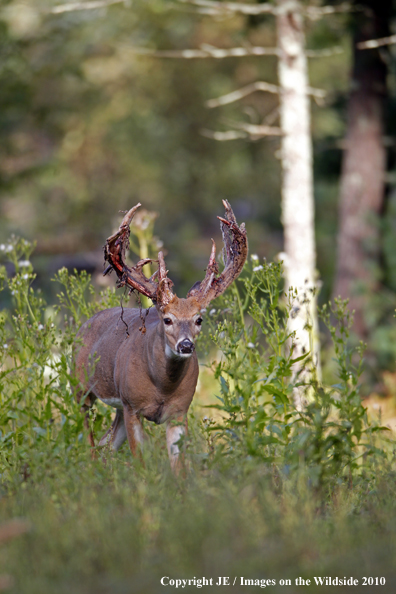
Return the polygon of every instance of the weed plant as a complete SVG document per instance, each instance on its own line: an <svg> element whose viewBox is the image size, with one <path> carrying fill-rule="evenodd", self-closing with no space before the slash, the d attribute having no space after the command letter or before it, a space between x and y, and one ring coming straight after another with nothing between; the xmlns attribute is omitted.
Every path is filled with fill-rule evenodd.
<svg viewBox="0 0 396 594"><path fill-rule="evenodd" d="M294 359L293 335L289 335L287 323L291 308L291 298L282 293L282 267L280 263L259 264L254 260L247 265L242 279L220 298L207 317L207 331L201 342L213 359L213 344L220 355L209 364L218 386L217 403L208 406L221 412L221 420L204 419L202 432L208 446L195 454L211 467L220 457L245 462L258 461L279 478L304 471L313 488L325 489L337 483L372 477L386 457L386 451L375 434L386 429L368 418L359 393L359 381L362 371L363 345L351 350L348 341L352 320L345 302L339 300L322 308L320 315L332 338L338 373L337 383L327 386L317 380L309 354ZM9 278L4 267L0 273L2 291L10 291L14 307L2 311L0 319L1 393L0 437L2 474L12 465L19 469L33 448L39 451L45 442L54 456L70 456L78 451L83 441L83 417L73 395L76 381L73 375L72 349L78 327L96 312L119 304L119 299L114 290L106 289L97 296L87 273L71 274L63 267L53 279L59 286L58 303L48 306L39 290L32 287L35 277L30 258L32 246L24 240L12 239L4 250L15 272ZM104 430L110 421L110 409L98 402L92 421L96 433ZM295 403L295 390L304 394L305 405L298 407Z"/></svg>
<svg viewBox="0 0 396 594"><path fill-rule="evenodd" d="M372 478L386 457L385 450L377 444L376 433L386 431L385 427L368 418L359 393L359 381L362 373L364 344L352 349L348 343L352 320L345 301L338 299L320 309L320 316L332 339L337 369L336 384L325 385L317 379L314 366L308 353L298 358L294 357L294 335L289 332L287 323L292 307L292 295L282 294L282 263L264 263L259 265L253 260L239 283L234 283L230 291L216 302L220 306L210 311L208 336L222 355L210 365L219 384L218 404L210 405L222 413L221 423L207 419L206 430L210 437L212 457L221 456L240 460L258 459L280 477L303 472L313 487L322 490L332 489L337 484ZM303 406L296 406L296 391L303 395Z"/></svg>
<svg viewBox="0 0 396 594"><path fill-rule="evenodd" d="M93 299L95 291L88 275L84 272L78 275L69 274L65 268L61 269L53 280L59 285L58 303L54 305L47 304L40 290L33 287L35 276L30 260L32 245L22 239L12 238L4 249L14 273L9 278L4 267L0 269L1 290L10 292L12 307L8 310L2 310L0 314L0 386L1 402L0 425L0 441L1 471L4 479L8 470L25 467L25 473L32 451L38 452L45 451L45 455L65 457L76 454L83 439L83 417L72 393L77 381L73 378L72 348L78 327L96 312L119 304L119 300L114 291L106 289ZM93 422L95 429L100 430L104 420L110 422L110 411L99 403Z"/></svg>
<svg viewBox="0 0 396 594"><path fill-rule="evenodd" d="M309 353L299 362L293 356L293 338L286 329L291 303L281 290L281 264L249 262L242 278L208 312L200 350L207 350L206 371L213 375L217 400L203 418L193 406L189 415L190 430L186 446L186 477L177 479L170 472L163 427L147 428L152 438L145 444L144 464L132 458L127 447L113 455L105 449L93 460L83 430L83 417L73 395L72 347L78 327L98 310L119 305L120 297L113 290L95 291L88 276L60 270L54 280L59 288L57 304L48 304L34 284L35 275L30 260L32 245L14 238L0 249L9 269L1 268L1 289L12 301L12 306L0 313L0 461L1 467L0 522L16 516L27 518L32 530L0 549L0 574L9 573L12 593L38 593L113 594L159 592L161 577L196 579L228 576L237 577L235 592L250 591L240 585L240 578L276 580L274 591L292 591L278 585L280 579L310 578L314 575L362 574L362 570L386 576L388 592L396 587L396 575L392 564L396 551L396 532L394 454L380 424L369 419L359 395L363 348L352 351L347 344L351 322L345 303L339 301L322 309L321 316L333 340L338 376L333 385L323 385L313 375L295 373L296 363L312 371ZM99 403L91 419L96 434L108 429L111 410ZM303 391L307 404L299 410L294 403L295 386ZM197 590L193 584L184 591ZM321 585L321 593L331 590Z"/></svg>

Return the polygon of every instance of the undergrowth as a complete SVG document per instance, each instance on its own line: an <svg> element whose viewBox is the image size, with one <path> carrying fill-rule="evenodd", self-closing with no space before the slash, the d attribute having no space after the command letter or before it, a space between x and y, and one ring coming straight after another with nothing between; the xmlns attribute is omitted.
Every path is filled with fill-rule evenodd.
<svg viewBox="0 0 396 594"><path fill-rule="evenodd" d="M313 369L309 354L294 359L293 335L289 335L287 324L292 302L282 292L282 265L274 263L258 265L253 259L245 268L245 273L207 314L207 332L201 341L201 348L206 347L208 364L217 383L217 403L208 406L221 412L214 421L208 414L200 426L201 443L199 452L190 446L191 455L201 459L203 468L213 468L221 458L224 463L260 463L279 480L303 471L313 488L325 490L346 482L351 485L356 480L371 481L390 456L383 433L385 428L368 417L359 393L359 381L363 367L363 345L351 350L348 341L352 321L345 302L339 300L322 308L320 315L333 341L338 377L332 386L319 382L314 373L301 374L302 367ZM11 469L19 470L27 463L32 451L44 448L54 456L78 456L80 449L85 447L83 417L73 395L76 380L73 374L72 347L78 327L96 312L105 308L119 305L119 297L113 289L106 289L97 295L87 273L71 274L63 267L53 279L59 287L57 304L47 304L39 288L34 287L35 276L30 260L32 246L24 240L13 238L3 250L13 269L9 275L4 267L0 270L1 290L10 292L13 306L0 314L0 388L1 392L0 439L1 472L4 478ZM98 402L92 417L93 428L97 434L106 429L111 419L111 409ZM295 389L304 394L305 406L295 406ZM298 362L300 373L293 372Z"/></svg>
<svg viewBox="0 0 396 594"><path fill-rule="evenodd" d="M322 307L318 313L332 340L337 371L333 384L328 385L317 380L314 367L308 354L294 358L294 335L289 332L287 323L291 310L291 296L282 294L282 263L265 263L256 267L255 259L241 280L216 302L217 308L211 310L208 320L209 331L207 336L216 346L220 355L210 365L218 384L217 404L210 405L222 413L221 423L208 419L205 430L212 435L210 440L214 457L220 455L241 461L255 459L267 465L276 476L285 477L304 472L311 486L318 489L334 489L335 485L348 482L351 486L355 480L371 481L389 457L384 434L388 429L368 417L359 392L363 365L364 344L352 349L348 342L352 321L346 302L339 299ZM304 406L296 406L296 389L303 395Z"/></svg>
<svg viewBox="0 0 396 594"><path fill-rule="evenodd" d="M282 292L282 265L251 260L239 281L205 313L206 327L197 349L206 354L201 363L213 382L214 400L203 412L192 406L189 415L189 435L186 442L186 474L176 479L170 471L165 444L164 428L145 424L151 438L144 446L144 461L133 460L126 445L115 455L105 449L93 459L84 433L83 418L72 392L76 381L73 374L72 347L78 327L98 310L119 305L120 298L112 288L98 293L85 273L71 274L62 268L54 278L59 290L56 304L48 304L34 282L35 276L30 260L32 245L14 237L1 251L7 266L0 269L1 292L13 304L0 312L0 470L1 474L0 521L17 516L26 517L30 527L25 535L13 540L0 555L0 572L8 571L14 579L13 592L55 592L96 593L155 592L160 588L160 578L242 575L252 578L292 579L324 572L361 572L369 551L374 569L392 579L389 569L396 550L395 478L393 445L380 422L369 418L359 393L363 362L363 346L351 350L348 339L352 321L345 303L339 300L319 312L332 340L337 376L330 385L318 381L314 374L294 373L296 363L312 371L309 353L297 362L293 354L293 337L288 334L289 299ZM112 410L98 403L91 420L96 436L108 428ZM297 388L304 394L305 406L296 407L294 395Z"/></svg>

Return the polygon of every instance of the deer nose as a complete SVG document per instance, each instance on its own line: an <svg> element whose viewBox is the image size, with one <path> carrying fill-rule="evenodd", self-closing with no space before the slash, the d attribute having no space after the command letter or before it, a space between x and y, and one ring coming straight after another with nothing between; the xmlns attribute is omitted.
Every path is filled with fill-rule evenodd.
<svg viewBox="0 0 396 594"><path fill-rule="evenodd" d="M190 354L194 351L195 345L187 338L177 344L177 350L179 353L186 354Z"/></svg>

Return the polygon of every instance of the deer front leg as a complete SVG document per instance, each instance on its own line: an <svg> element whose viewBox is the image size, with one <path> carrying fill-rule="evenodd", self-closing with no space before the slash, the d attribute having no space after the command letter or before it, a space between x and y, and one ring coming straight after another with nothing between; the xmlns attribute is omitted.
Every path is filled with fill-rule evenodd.
<svg viewBox="0 0 396 594"><path fill-rule="evenodd" d="M88 440L91 447L94 448L95 446L93 431L90 425L89 418L90 414L90 410L92 407L96 399L92 393L85 394L81 391L78 391L76 395L77 402L79 403L83 400L81 407L81 411L84 415L84 427L88 434Z"/></svg>
<svg viewBox="0 0 396 594"><path fill-rule="evenodd" d="M90 414L90 407L83 405L82 410L84 414L84 427L88 433L88 440L91 447L94 448L95 446L94 437L93 432L90 426L89 418Z"/></svg>
<svg viewBox="0 0 396 594"><path fill-rule="evenodd" d="M117 408L116 415L110 428L100 440L98 446L102 447L108 444L113 451L118 451L123 444L127 438L127 435L124 420L124 414L122 410L118 409Z"/></svg>
<svg viewBox="0 0 396 594"><path fill-rule="evenodd" d="M167 421L166 432L167 445L168 453L172 470L176 475L179 473L182 466L183 459L180 455L180 449L177 443L181 437L187 434L188 426L187 415L184 414Z"/></svg>
<svg viewBox="0 0 396 594"><path fill-rule="evenodd" d="M142 424L139 417L128 405L124 405L124 422L127 436L131 452L134 457L139 453L138 450L138 445L142 451L143 445L144 434Z"/></svg>

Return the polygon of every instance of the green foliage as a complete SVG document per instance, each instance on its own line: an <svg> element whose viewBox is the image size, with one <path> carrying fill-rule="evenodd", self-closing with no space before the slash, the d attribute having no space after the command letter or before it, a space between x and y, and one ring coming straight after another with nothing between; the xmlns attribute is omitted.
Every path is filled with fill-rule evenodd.
<svg viewBox="0 0 396 594"><path fill-rule="evenodd" d="M270 465L282 476L304 471L314 487L327 488L335 482L351 481L356 477L371 477L384 453L376 444L374 433L387 429L369 420L359 393L359 381L362 371L363 344L354 349L349 346L349 334L352 322L346 303L337 299L333 305L324 306L320 313L333 341L339 383L325 385L303 370L313 369L308 354L298 358L293 355L293 336L288 333L287 321L291 310L291 299L281 293L282 265L274 263L260 265L254 260L242 282L237 282L221 301L219 309L210 311L210 336L222 354L220 361L214 361L211 366L215 376L219 381L219 403L211 406L221 412L223 417L220 422L207 421L207 431L213 433L214 454L243 459L257 458ZM302 396L303 405L297 406Z"/></svg>
<svg viewBox="0 0 396 594"><path fill-rule="evenodd" d="M328 505L322 508L317 498L303 484L289 483L280 497L273 488L268 477L237 464L233 470L218 469L208 473L192 472L182 481L174 481L164 454L161 458L148 460L145 469L135 463L131 469L119 454L114 465L86 459L80 464L68 465L57 460L49 464L42 475L36 474L19 484L12 496L3 499L0 511L0 522L9 517L24 516L32 525L31 531L3 547L0 562L0 572L14 576L15 583L10 594L126 594L148 594L160 592L162 576L174 579L212 578L214 584L220 576L237 576L235 592L245 592L251 589L240 587L240 576L250 579L291 579L294 586L297 576L310 579L315 575L332 576L353 576L361 580L366 571L386 578L385 592L392 591L396 545L395 476L379 481L376 492L336 488ZM334 588L316 588L312 583L309 590L331 592ZM274 587L272 591L292 591L292 587ZM189 586L182 591L195 592L197 587Z"/></svg>
<svg viewBox="0 0 396 594"><path fill-rule="evenodd" d="M222 355L210 365L218 386L218 404L208 405L223 415L217 421L206 419L199 433L202 444L193 455L204 460L206 465L216 465L220 459L265 464L268 469L285 478L296 473L305 473L314 488L324 489L337 482L353 481L355 477L370 479L384 455L374 436L384 428L368 420L359 392L359 381L362 371L363 344L353 350L348 345L351 317L344 302L337 300L333 306L323 306L321 316L333 340L338 379L333 385L325 385L304 370L313 368L309 355L294 358L293 335L289 335L287 323L292 299L282 294L282 265L278 263L259 263L254 255L244 275L209 312L207 339ZM114 290L105 289L95 299L95 291L86 272L71 275L63 267L53 279L60 287L56 306L48 306L39 290L32 286L35 276L30 261L32 246L24 240L14 239L0 247L15 270L10 279L3 267L0 277L2 290L11 294L13 305L11 311L3 310L0 317L1 393L0 438L3 473L12 466L19 468L28 459L33 448L41 448L44 442L54 456L76 456L83 440L83 416L73 394L77 384L73 372L72 350L76 333L81 323L102 309L118 305L119 300ZM110 409L98 403L92 421L95 431L104 431L110 421ZM305 402L296 407L297 396ZM202 441L206 435L208 447Z"/></svg>
<svg viewBox="0 0 396 594"><path fill-rule="evenodd" d="M286 324L290 304L281 291L281 264L251 263L244 276L207 314L208 330L201 343L213 353L213 343L222 355L212 365L220 402L216 407L223 419L200 419L193 407L189 414L190 432L185 444L188 473L178 480L172 475L167 457L163 427L153 427L144 449L144 463L131 457L127 447L112 455L105 449L93 460L84 434L83 416L73 396L72 347L79 324L100 309L119 304L114 290L104 290L96 297L87 274L69 274L62 268L54 279L60 288L56 305L47 305L39 289L35 289L30 244L14 238L0 250L10 262L0 269L0 289L12 298L12 309L0 312L0 454L2 499L0 522L12 517L24 517L31 529L8 544L0 559L0 574L7 572L16 579L12 592L38 594L61 592L91 593L156 592L162 576L189 578L202 575L215 579L230 572L256 579L308 577L320 570L326 574L359 572L368 550L381 550L378 575L386 575L394 556L395 507L394 457L377 435L380 426L370 423L359 396L362 347L356 353L347 346L351 320L344 302L323 309L322 316L332 335L339 382L332 386L303 382L303 372L293 382L294 365L301 362L310 367L309 355L301 361L294 359ZM99 404L93 419L95 431L104 431L110 423L110 409ZM305 392L307 405L298 411L293 400L295 384ZM336 327L331 322L331 314L338 320Z"/></svg>
<svg viewBox="0 0 396 594"><path fill-rule="evenodd" d="M214 223L220 204L219 195L230 200L238 217L248 222L250 247L271 258L281 250L280 198L280 162L275 157L280 140L216 142L202 135L201 130L228 130L231 122L258 124L276 113L277 99L273 94L253 93L238 102L207 110L205 102L260 80L277 83L275 56L220 60L161 60L134 54L134 47L179 49L209 45L233 48L243 44L273 47L275 23L273 15L215 20L212 15L200 15L165 0L134 1L133 6L121 2L101 9L50 14L55 1L31 0L27 9L21 11L20 0L6 0L0 10L0 125L2 142L0 148L0 233L16 232L39 238L43 269L49 266L46 257L72 250L78 252L97 249L119 210L139 202L161 214L157 223L160 235L171 249L167 263L185 291L198 279L203 267L201 238L219 233ZM323 19L305 22L308 49L321 49L342 45L343 53L309 61L310 85L329 91L325 104L312 104L312 126L315 160L316 230L319 268L323 282L321 298L331 297L338 214L338 182L342 154L341 139L346 135L345 102L348 94L352 45L349 25L357 15L333 14ZM375 381L380 381L379 369L395 369L395 333L390 322L395 306L394 226L395 193L391 191L383 219L381 270L374 271L384 286L373 296L363 289ZM389 122L387 134L392 136L395 125Z"/></svg>
<svg viewBox="0 0 396 594"><path fill-rule="evenodd" d="M96 300L92 299L94 290L86 273L71 275L64 269L60 270L54 280L64 288L59 293L57 306L48 306L39 290L32 287L35 277L30 259L33 246L24 240L12 238L8 244L0 246L15 270L14 275L9 279L3 266L1 270L1 290L12 294L12 309L2 310L0 320L0 382L1 404L0 424L1 464L3 473L13 465L19 468L29 456L32 448L41 448L41 443L46 442L54 456L67 456L81 443L83 435L83 417L72 393L76 383L73 373L71 354L76 332L83 321L101 309L120 304L114 292L108 289L102 291ZM95 428L100 429L103 421L109 422L110 417L108 408L99 406L95 420Z"/></svg>

